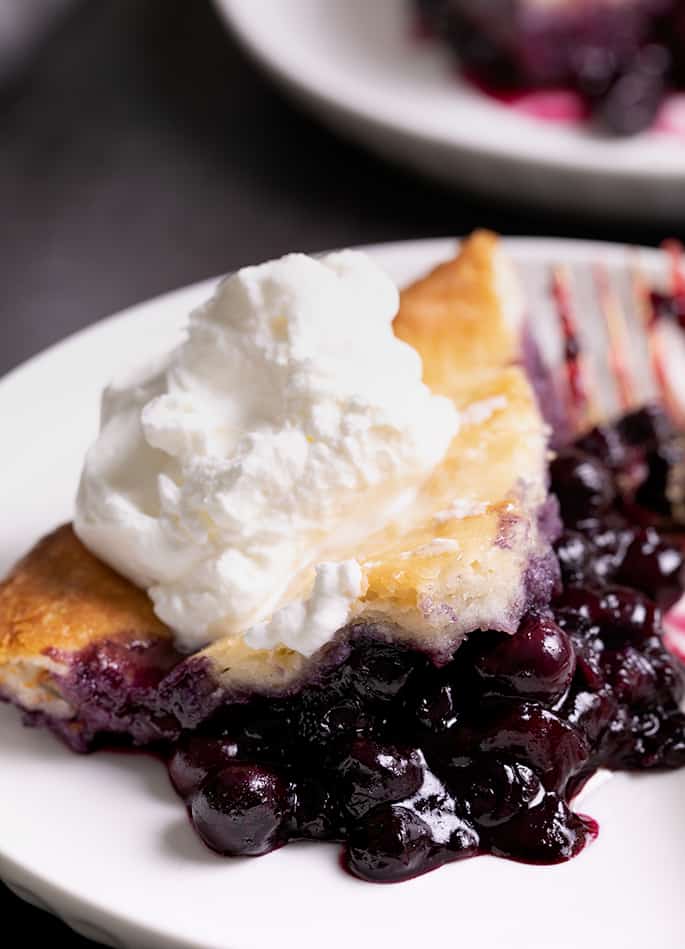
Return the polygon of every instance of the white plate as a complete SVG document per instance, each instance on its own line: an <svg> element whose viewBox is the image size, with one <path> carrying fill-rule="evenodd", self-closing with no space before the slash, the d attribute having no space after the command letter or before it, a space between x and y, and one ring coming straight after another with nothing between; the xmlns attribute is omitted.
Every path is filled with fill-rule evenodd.
<svg viewBox="0 0 685 949"><path fill-rule="evenodd" d="M241 42L283 88L327 123L389 158L448 182L473 186L493 196L530 199L554 207L677 222L685 211L685 139L649 132L626 141L600 137L583 128L550 124L522 116L483 95L459 80L446 52L437 45L412 39L409 0L214 0Z"/></svg>
<svg viewBox="0 0 685 949"><path fill-rule="evenodd" d="M297 843L259 860L223 860L206 851L192 830L159 762L144 756L104 753L84 758L70 753L48 734L22 728L14 709L0 707L0 875L19 894L63 917L75 929L116 946L162 949L307 949L384 946L400 949L444 945L476 945L481 949L600 949L610 946L682 949L685 932L685 907L680 894L685 873L685 772L646 778L616 777L592 793L585 808L601 822L600 839L575 860L559 867L535 868L486 857L447 867L403 885L383 886L360 883L339 869L337 846ZM0 493L3 498L0 573L45 531L70 516L82 454L95 432L99 390L115 370L174 340L188 310L210 292L211 281L155 300L79 333L18 369L0 383L0 440L3 446ZM372 247L373 255L401 284L453 252L454 243L442 240ZM590 261L602 252L607 259L622 260L623 250L600 245L528 240L507 243L519 261ZM644 252L647 266L658 261L654 252Z"/></svg>

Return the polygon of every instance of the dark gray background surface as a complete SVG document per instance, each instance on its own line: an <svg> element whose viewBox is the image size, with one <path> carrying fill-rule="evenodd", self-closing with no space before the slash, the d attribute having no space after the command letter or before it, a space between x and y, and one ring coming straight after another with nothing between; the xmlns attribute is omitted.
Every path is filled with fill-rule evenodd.
<svg viewBox="0 0 685 949"><path fill-rule="evenodd" d="M116 310L163 291L295 249L308 251L379 241L462 234L477 226L488 226L509 234L575 236L653 244L663 237L658 228L568 217L491 204L484 197L449 191L389 166L331 135L295 109L264 79L225 33L208 0L91 0L77 3L12 87L0 93L0 374L56 340ZM58 938L73 948L93 945L66 931L61 923L21 903L0 886L1 944L14 932L17 945Z"/></svg>

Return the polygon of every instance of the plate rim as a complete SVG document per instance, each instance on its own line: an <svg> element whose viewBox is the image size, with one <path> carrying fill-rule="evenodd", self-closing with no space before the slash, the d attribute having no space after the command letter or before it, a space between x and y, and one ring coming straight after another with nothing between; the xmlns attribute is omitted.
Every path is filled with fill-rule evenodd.
<svg viewBox="0 0 685 949"><path fill-rule="evenodd" d="M656 185L666 188L685 183L685 143L682 148L683 160L679 168L677 161L656 171L641 164L625 168L612 164L608 155L601 164L589 154L566 155L561 149L539 158L507 139L507 144L496 139L484 142L463 126L456 136L447 127L418 129L403 121L397 113L383 115L370 106L370 101L352 100L344 94L337 94L327 88L312 87L303 77L292 59L274 50L264 39L266 33L252 28L257 19L249 14L251 0L212 0L223 21L242 46L267 74L321 116L322 109L334 110L352 120L403 138L410 138L426 145L483 158L508 161L521 167L607 179L618 185ZM522 138L525 138L526 124L522 124ZM610 138L607 143L622 145Z"/></svg>

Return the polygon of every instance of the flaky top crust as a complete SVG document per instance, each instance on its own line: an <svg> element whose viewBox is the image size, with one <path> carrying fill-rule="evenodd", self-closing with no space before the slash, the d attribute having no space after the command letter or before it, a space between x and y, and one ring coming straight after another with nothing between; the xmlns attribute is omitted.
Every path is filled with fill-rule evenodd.
<svg viewBox="0 0 685 949"><path fill-rule="evenodd" d="M520 353L520 326L518 322L517 301L503 299L503 294L514 289L505 286L509 265L499 246L499 238L489 231L479 230L466 240L457 256L439 265L428 274L402 291L400 309L394 323L395 334L419 351L423 360L425 382L433 391L462 401L469 398L468 391L488 368L500 368L518 360ZM513 310L509 318L507 306Z"/></svg>
<svg viewBox="0 0 685 949"><path fill-rule="evenodd" d="M13 659L39 655L49 651L60 654L76 651L98 641L124 637L147 639L169 638L170 630L155 616L148 596L91 554L78 539L70 525L64 525L40 541L14 568L0 587L0 665Z"/></svg>

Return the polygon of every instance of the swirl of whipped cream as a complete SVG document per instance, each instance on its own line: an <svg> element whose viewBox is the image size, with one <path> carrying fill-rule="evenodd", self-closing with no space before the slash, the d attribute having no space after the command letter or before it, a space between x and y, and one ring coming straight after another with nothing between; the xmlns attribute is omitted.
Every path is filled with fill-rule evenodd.
<svg viewBox="0 0 685 949"><path fill-rule="evenodd" d="M392 322L398 308L398 292L391 280L364 254L345 250L318 260L296 254L240 271L222 282L211 299L191 314L186 337L170 355L110 386L103 395L100 432L84 463L74 522L79 537L95 553L148 592L159 617L173 629L180 647L191 651L219 637L243 635L253 648L270 648L278 642L308 655L325 643L346 620L363 590L364 581L353 555L360 540L393 518L444 456L460 422L452 402L433 394L423 383L419 353L393 335Z"/></svg>

